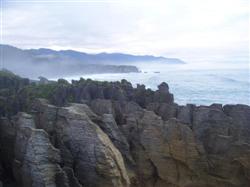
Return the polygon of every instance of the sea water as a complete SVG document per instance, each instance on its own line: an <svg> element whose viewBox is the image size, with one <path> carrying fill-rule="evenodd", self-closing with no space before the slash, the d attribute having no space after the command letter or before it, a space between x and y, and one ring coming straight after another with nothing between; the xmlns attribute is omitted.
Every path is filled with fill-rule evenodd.
<svg viewBox="0 0 250 187"><path fill-rule="evenodd" d="M78 79L81 77L86 79L89 78L94 80L107 81L118 81L122 79L125 79L129 81L135 86L138 84L143 84L149 89L156 90L158 85L162 82L167 82L170 88L170 92L174 94L174 98L176 103L184 105L188 103L191 103L199 105L209 105L213 103L230 104L245 104L250 105L250 73L248 68L233 69L221 68L216 69L210 68L211 69L197 68L188 68L181 66L175 66L162 66L157 68L157 66L146 66L140 68L142 72L141 73L103 74L98 74L69 77L68 80L74 79Z"/></svg>

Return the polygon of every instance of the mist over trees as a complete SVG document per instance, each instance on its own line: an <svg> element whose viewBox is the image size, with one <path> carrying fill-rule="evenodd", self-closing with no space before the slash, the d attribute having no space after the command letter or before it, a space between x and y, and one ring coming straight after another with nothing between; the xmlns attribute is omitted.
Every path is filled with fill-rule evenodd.
<svg viewBox="0 0 250 187"><path fill-rule="evenodd" d="M177 63L183 63L181 60L162 57L148 56L150 55L142 56L138 56L126 54L118 53L107 53L91 54L85 53L69 50L61 51L57 51L49 49L35 49L23 50L12 46L6 45L0 45L2 51L1 56L2 63L4 68L8 69L21 76L35 79L40 76L44 76L48 78L55 78L69 76L73 76L87 74L112 73L120 73L139 72L139 69L135 65L136 62L143 62L145 63L154 61L156 62Z"/></svg>

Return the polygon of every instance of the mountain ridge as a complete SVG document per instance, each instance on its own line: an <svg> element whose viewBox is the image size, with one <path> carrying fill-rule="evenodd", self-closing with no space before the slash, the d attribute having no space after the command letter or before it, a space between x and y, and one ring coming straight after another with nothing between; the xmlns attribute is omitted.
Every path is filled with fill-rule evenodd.
<svg viewBox="0 0 250 187"><path fill-rule="evenodd" d="M161 57L157 57L150 55L139 56L127 54L119 53L104 53L92 54L71 50L62 50L58 51L50 49L45 48L35 49L22 49L9 45L4 45L0 44L1 50L1 56L2 64L4 64L3 68L9 69L11 71L24 77L35 78L39 76L44 76L50 78L54 78L87 74L115 73L129 73L133 72L136 73L140 72L136 66L136 62L163 62L167 64L185 63L178 59Z"/></svg>
<svg viewBox="0 0 250 187"><path fill-rule="evenodd" d="M69 49L65 50L56 50L48 48L28 49L21 49L12 45L0 44L1 47L9 47L21 50L25 52L30 52L34 55L35 54L39 54L43 53L48 54L54 53L52 54L70 55L70 56L74 55L81 56L85 55L89 57L96 57L105 58L104 61L108 60L109 57L111 60L117 60L123 62L129 61L128 60L132 62L143 61L159 61L169 63L176 63L180 64L185 63L185 62L177 58L168 58L163 56L147 55L138 55L125 53L119 52L110 53L106 52L96 53L88 53L76 50ZM112 59L113 56L114 59Z"/></svg>

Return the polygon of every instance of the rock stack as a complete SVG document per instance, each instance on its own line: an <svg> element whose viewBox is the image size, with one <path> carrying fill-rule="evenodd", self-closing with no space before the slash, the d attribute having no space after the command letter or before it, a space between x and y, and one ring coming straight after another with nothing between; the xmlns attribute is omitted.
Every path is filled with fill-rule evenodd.
<svg viewBox="0 0 250 187"><path fill-rule="evenodd" d="M210 106L196 106L191 104L180 106L174 103L174 99L166 83L160 84L157 91L146 89L144 85L139 85L135 88L127 81L111 83L103 82L96 82L88 80L83 83L79 82L72 83L69 87L62 87L53 94L50 100L35 98L27 111L20 111L11 117L2 117L0 123L0 178L4 186L23 187L248 187L250 183L250 107L246 105L226 105L214 104ZM70 97L72 103L68 102Z"/></svg>

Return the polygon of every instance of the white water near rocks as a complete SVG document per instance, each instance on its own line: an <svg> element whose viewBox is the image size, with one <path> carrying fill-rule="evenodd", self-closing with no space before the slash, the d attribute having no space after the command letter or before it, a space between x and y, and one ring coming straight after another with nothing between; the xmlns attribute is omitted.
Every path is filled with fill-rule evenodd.
<svg viewBox="0 0 250 187"><path fill-rule="evenodd" d="M165 66L151 65L143 66L139 66L142 72L140 73L114 74L99 74L70 77L66 78L69 80L74 79L78 79L81 77L86 79L89 78L94 80L109 81L117 81L123 79L130 81L135 86L138 84L145 84L147 88L155 90L160 83L164 81L168 83L171 91L174 95L176 103L181 104L193 103L199 105L209 105L213 103L232 104L245 104L250 105L250 73L248 68L231 69L221 68L214 69L196 68L188 68L184 65L170 65Z"/></svg>

